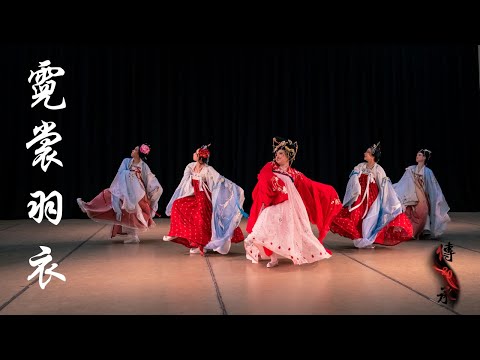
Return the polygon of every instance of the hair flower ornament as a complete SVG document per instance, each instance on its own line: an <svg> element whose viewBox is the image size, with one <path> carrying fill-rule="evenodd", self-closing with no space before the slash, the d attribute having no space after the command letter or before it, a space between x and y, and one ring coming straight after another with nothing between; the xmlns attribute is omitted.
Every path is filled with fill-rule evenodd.
<svg viewBox="0 0 480 360"><path fill-rule="evenodd" d="M142 144L139 149L140 152L145 155L148 155L150 151L150 149L149 145L145 144Z"/></svg>

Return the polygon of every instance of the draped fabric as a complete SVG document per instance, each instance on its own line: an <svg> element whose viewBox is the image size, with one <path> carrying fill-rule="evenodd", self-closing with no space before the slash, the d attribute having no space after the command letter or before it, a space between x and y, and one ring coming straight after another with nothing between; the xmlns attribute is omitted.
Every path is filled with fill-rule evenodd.
<svg viewBox="0 0 480 360"><path fill-rule="evenodd" d="M122 162L114 179L108 189L105 189L89 202L84 202L81 198L77 199L77 203L82 211L93 220L97 222L111 224L114 226L112 230L112 237L119 233L128 233L134 231L144 231L156 225L153 219L158 208L158 201L163 192L163 189L156 177L151 171L148 165L143 161L137 164L133 164L133 158L126 158Z"/></svg>
<svg viewBox="0 0 480 360"><path fill-rule="evenodd" d="M331 226L331 231L345 237L352 239L355 246L361 248L369 246L375 243L385 245L395 245L412 238L413 230L411 223L402 211L401 204L388 177L381 166L376 163L372 169L367 168L367 163L360 163L352 171L347 185L343 203L344 207L333 220Z"/></svg>
<svg viewBox="0 0 480 360"><path fill-rule="evenodd" d="M424 231L430 232L431 238L439 238L444 232L450 219L448 213L450 209L446 201L441 188L431 169L425 166L420 170L416 164L407 168L399 182L393 185L405 211L414 226L414 236L417 237Z"/></svg>
<svg viewBox="0 0 480 360"><path fill-rule="evenodd" d="M269 162L263 167L258 175L258 181L252 193L253 203L247 225L248 236L245 243L248 258L254 262L258 261L258 257L269 257L273 252L291 259L296 264L308 263L329 257L331 252L323 247L322 242L330 227L330 223L333 218L341 209L341 203L337 193L332 186L313 181L297 170L291 167L286 172L281 170L274 162ZM310 222L318 226L319 233L318 239L313 235Z"/></svg>
<svg viewBox="0 0 480 360"><path fill-rule="evenodd" d="M231 243L243 242L244 237L239 225L242 218L242 208L244 200L244 191L236 184L222 176L211 166L207 165L203 167L199 173L194 173L195 161L186 166L183 176L167 206L166 214L171 217L171 224L168 236L176 238L170 240L190 248L199 248L202 253L206 250L213 250L226 255L230 250Z"/></svg>

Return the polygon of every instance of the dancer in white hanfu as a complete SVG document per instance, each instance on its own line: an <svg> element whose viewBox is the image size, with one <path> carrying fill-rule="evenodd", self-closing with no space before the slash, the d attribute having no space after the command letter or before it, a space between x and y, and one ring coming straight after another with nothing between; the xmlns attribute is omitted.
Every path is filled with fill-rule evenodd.
<svg viewBox="0 0 480 360"><path fill-rule="evenodd" d="M399 182L393 185L401 202L405 212L412 223L413 227L413 237L417 239L422 238L430 238L435 239L441 236L444 232L450 219L448 213L450 209L446 201L440 186L432 170L425 165L431 156L431 151L427 149L422 149L417 152L416 159L417 165L413 165L408 167Z"/></svg>
<svg viewBox="0 0 480 360"><path fill-rule="evenodd" d="M273 152L276 158L264 166L258 175L258 181L253 191L253 203L247 225L248 236L245 241L246 258L257 264L260 259L270 259L267 268L279 266L279 256L290 260L296 265L311 263L331 257L331 252L321 244L329 229L331 220L341 210L341 203L336 191L332 186L313 181L299 171L291 167L297 153L298 147L296 142L276 137L273 141ZM311 223L317 225L319 232L318 238L313 234Z"/></svg>
<svg viewBox="0 0 480 360"><path fill-rule="evenodd" d="M123 160L115 177L109 188L102 191L91 202L85 202L80 198L76 199L80 209L94 221L113 225L111 234L112 238L118 235L130 235L130 239L125 239L124 243L140 243L138 232L147 230L155 225L153 219L158 208L158 201L163 192L163 188L144 160L150 152L150 146L145 143L134 148L131 153L131 157Z"/></svg>

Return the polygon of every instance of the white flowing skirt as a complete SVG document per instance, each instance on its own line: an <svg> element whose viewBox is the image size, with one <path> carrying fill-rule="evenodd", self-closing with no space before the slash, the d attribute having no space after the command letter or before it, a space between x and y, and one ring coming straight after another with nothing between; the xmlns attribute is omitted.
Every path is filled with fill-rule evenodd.
<svg viewBox="0 0 480 360"><path fill-rule="evenodd" d="M296 265L315 262L323 259L330 258L331 256L313 233L307 211L300 195L291 179L287 175L275 174L285 182L289 199L277 205L273 205L263 209L260 214L249 236L245 239L244 244L246 251L246 257L254 263L258 263L259 257L265 259L269 257L264 252L264 247L283 257L290 259Z"/></svg>

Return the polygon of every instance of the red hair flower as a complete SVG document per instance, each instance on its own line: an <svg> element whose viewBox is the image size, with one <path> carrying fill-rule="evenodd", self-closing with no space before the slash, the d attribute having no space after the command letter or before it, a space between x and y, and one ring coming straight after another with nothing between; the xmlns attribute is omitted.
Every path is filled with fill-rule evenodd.
<svg viewBox="0 0 480 360"><path fill-rule="evenodd" d="M201 147L198 151L198 155L199 157L208 159L210 156L210 150L209 152L208 148L211 144L207 145L205 145Z"/></svg>

